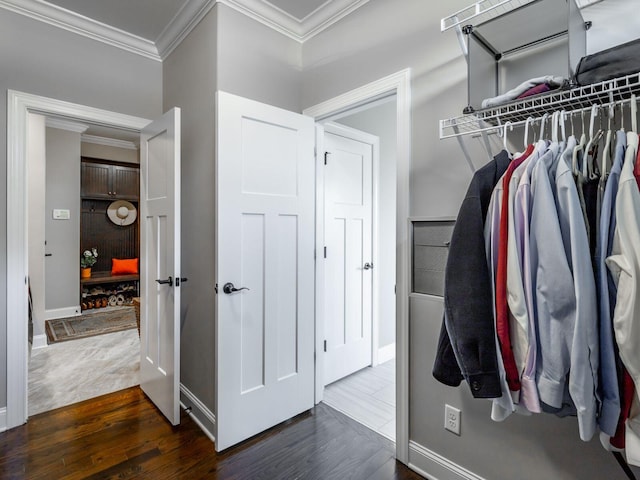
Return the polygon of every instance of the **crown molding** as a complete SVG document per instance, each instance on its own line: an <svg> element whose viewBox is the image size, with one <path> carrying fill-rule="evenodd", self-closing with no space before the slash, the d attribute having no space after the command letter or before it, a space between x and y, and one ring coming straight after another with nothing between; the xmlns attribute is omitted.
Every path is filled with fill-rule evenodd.
<svg viewBox="0 0 640 480"><path fill-rule="evenodd" d="M576 1L578 8L582 9L601 2L603 0L576 0Z"/></svg>
<svg viewBox="0 0 640 480"><path fill-rule="evenodd" d="M327 3L320 7L302 20L302 36L300 41L303 43L336 23L348 15L369 2L369 0L333 0L331 3Z"/></svg>
<svg viewBox="0 0 640 480"><path fill-rule="evenodd" d="M157 48L153 42L70 11L42 0L0 0L0 7L5 9L45 23L92 39L153 60L161 61Z"/></svg>
<svg viewBox="0 0 640 480"><path fill-rule="evenodd" d="M369 1L370 0L328 0L314 11L302 19L298 19L280 9L266 0L188 0L155 41L151 41L41 0L0 0L0 7L10 11L103 43L157 61L162 61L177 47L213 7L217 3L223 4L297 41L302 43L328 28Z"/></svg>
<svg viewBox="0 0 640 480"><path fill-rule="evenodd" d="M162 60L166 59L173 51L199 23L211 9L215 4L217 0L188 0L161 33L155 43L160 56Z"/></svg>
<svg viewBox="0 0 640 480"><path fill-rule="evenodd" d="M46 117L45 124L47 128L52 128L69 131L77 133L82 133L86 131L89 127L89 125L79 123L54 117Z"/></svg>
<svg viewBox="0 0 640 480"><path fill-rule="evenodd" d="M222 3L295 40L302 43L328 28L358 8L369 2L369 0L329 0L301 20L294 17L275 6L266 0L216 0L218 4Z"/></svg>
<svg viewBox="0 0 640 480"><path fill-rule="evenodd" d="M95 144L112 147L125 149L132 150L138 150L138 146L134 142L92 135L83 134L81 137L81 142Z"/></svg>

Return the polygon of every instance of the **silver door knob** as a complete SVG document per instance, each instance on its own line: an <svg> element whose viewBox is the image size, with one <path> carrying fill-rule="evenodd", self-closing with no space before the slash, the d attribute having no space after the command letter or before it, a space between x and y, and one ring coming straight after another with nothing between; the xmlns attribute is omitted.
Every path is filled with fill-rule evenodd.
<svg viewBox="0 0 640 480"><path fill-rule="evenodd" d="M368 262L366 263L365 263L363 268L365 269L363 270L368 270L373 269L373 264Z"/></svg>
<svg viewBox="0 0 640 480"><path fill-rule="evenodd" d="M225 294L229 294L241 291L242 290L248 290L250 289L246 287L236 288L230 281L223 286L223 291Z"/></svg>

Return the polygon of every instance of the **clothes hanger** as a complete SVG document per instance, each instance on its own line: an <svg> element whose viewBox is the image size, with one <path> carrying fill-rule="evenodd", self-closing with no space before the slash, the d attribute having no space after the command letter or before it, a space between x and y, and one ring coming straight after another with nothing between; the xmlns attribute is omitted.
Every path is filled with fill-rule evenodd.
<svg viewBox="0 0 640 480"><path fill-rule="evenodd" d="M529 145L528 141L529 133L529 125L534 122L534 118L530 116L526 119L525 123L524 136L524 148L526 149Z"/></svg>
<svg viewBox="0 0 640 480"><path fill-rule="evenodd" d="M549 116L549 114L545 112L541 120L540 133L540 139L543 140L544 138L545 124Z"/></svg>
<svg viewBox="0 0 640 480"><path fill-rule="evenodd" d="M595 146L600 140L603 133L600 128L594 135L595 122L598 117L599 111L599 104L593 104L591 110L589 126L589 139L584 150L584 155L586 155L586 162L583 157L582 168L582 173L585 178L594 179L599 177L594 168L594 162L596 159L590 153Z"/></svg>
<svg viewBox="0 0 640 480"><path fill-rule="evenodd" d="M567 139L566 134L566 129L565 124L567 112L565 110L561 110L560 113L559 118L561 122L560 125L562 136L563 141L566 142Z"/></svg>
<svg viewBox="0 0 640 480"><path fill-rule="evenodd" d="M504 150L508 152L509 151L507 147L507 128L510 127L510 131L513 131L513 126L511 121L507 121L503 126L503 144Z"/></svg>
<svg viewBox="0 0 640 480"><path fill-rule="evenodd" d="M558 133L559 129L560 111L554 111L552 115L551 132L552 130L551 138L552 142L558 143L559 141Z"/></svg>
<svg viewBox="0 0 640 480"><path fill-rule="evenodd" d="M571 111L569 117L570 115L571 129L571 136L575 136L574 116L574 114L576 112Z"/></svg>
<svg viewBox="0 0 640 480"><path fill-rule="evenodd" d="M631 98L630 104L631 110L631 116L632 132L637 134L638 133L637 124L637 110L636 95L632 93Z"/></svg>
<svg viewBox="0 0 640 480"><path fill-rule="evenodd" d="M606 178L610 171L612 166L611 153L611 142L613 134L612 125L612 121L615 115L615 110L613 104L609 104L608 111L608 124L606 138L602 156L600 172L601 172L601 178Z"/></svg>
<svg viewBox="0 0 640 480"><path fill-rule="evenodd" d="M579 167L578 162L578 158L579 154L583 151L586 143L586 136L585 132L586 130L584 120L584 109L580 111L582 119L582 131L579 143L575 147L573 151L572 160L572 170L573 174L577 176L577 175L582 174Z"/></svg>

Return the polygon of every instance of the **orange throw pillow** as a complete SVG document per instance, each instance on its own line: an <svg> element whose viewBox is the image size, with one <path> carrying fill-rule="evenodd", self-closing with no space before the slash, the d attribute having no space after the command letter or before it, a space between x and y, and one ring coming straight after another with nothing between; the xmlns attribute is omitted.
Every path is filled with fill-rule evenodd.
<svg viewBox="0 0 640 480"><path fill-rule="evenodd" d="M138 258L130 259L119 259L113 258L112 263L111 276L121 275L134 274L138 274Z"/></svg>

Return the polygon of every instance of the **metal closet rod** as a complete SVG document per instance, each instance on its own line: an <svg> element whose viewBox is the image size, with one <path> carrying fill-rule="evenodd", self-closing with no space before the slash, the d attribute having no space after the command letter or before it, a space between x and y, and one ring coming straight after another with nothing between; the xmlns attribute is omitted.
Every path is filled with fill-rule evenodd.
<svg viewBox="0 0 640 480"><path fill-rule="evenodd" d="M505 125L513 127L524 126L528 121L531 124L540 123L544 120L549 122L554 112L565 112L566 116L573 117L579 114L591 113L594 106L598 106L598 114L607 113L607 110L613 108L613 115L612 119L615 118L617 107L625 107L633 102L637 105L640 97L633 95L631 97L619 100L616 100L604 103L600 103L594 102L592 105L568 110L564 109L551 109L541 116L530 116L526 119L517 121L507 121L503 123L498 117L498 125L488 127L483 131L487 133L494 132L501 133ZM481 135L480 133L471 137L477 137Z"/></svg>

